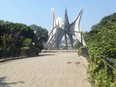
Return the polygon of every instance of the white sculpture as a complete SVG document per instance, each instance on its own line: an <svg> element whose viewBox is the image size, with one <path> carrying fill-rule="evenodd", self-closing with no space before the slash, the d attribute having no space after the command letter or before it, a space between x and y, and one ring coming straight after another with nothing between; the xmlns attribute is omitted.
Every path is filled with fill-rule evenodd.
<svg viewBox="0 0 116 87"><path fill-rule="evenodd" d="M75 38L77 39L81 42L83 46L86 46L86 44L84 40L84 38L81 31L80 26L80 22L83 11L83 10L82 8L78 15L75 19L71 24L69 22L67 13L67 9L65 9L64 23L60 17L56 17L54 10L55 9L52 9L53 17L53 23L51 31L49 35L48 42L47 40L46 48L51 49L59 49L59 47L61 40L63 37L64 35L65 37L65 41L66 47L68 50L67 41L69 38L72 49L73 47L73 36L77 37Z"/></svg>

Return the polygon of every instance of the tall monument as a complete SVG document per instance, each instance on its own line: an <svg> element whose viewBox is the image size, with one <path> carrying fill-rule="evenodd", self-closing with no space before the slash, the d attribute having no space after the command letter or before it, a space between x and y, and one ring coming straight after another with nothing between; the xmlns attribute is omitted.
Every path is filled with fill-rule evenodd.
<svg viewBox="0 0 116 87"><path fill-rule="evenodd" d="M69 23L68 15L67 13L67 9L65 9L64 21L61 21L63 20L59 17L56 17L56 15L54 9L52 9L53 17L53 22L51 31L50 31L48 40L46 46L47 49L59 49L61 48L60 44L63 42L65 44L65 49L73 48L73 39L74 41L73 37L76 37L77 40L81 42L80 43L84 46L86 46L84 38L82 34L82 32L80 28L80 22L83 11L83 9L81 9L79 13L75 19L72 23ZM62 41L62 40L63 36L64 38L63 40L65 41ZM70 46L68 46L69 44L70 42Z"/></svg>

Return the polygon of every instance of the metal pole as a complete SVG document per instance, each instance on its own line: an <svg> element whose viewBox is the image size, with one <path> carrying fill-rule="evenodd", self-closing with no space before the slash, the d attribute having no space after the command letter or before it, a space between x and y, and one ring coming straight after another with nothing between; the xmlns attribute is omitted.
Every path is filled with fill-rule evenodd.
<svg viewBox="0 0 116 87"><path fill-rule="evenodd" d="M65 37L66 49L68 49L67 42L67 37L65 32Z"/></svg>

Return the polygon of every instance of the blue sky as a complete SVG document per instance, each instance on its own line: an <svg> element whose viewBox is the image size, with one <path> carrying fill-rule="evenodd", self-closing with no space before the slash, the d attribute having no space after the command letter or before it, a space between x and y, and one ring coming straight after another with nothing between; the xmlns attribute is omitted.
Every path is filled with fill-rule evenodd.
<svg viewBox="0 0 116 87"><path fill-rule="evenodd" d="M91 28L91 26L97 24L103 17L111 14L115 12L116 12L116 1L114 0L0 0L0 19L2 20L14 22L23 23L28 25L35 24L39 26L41 26L49 30L51 30L52 21L52 17L51 8L55 8L56 15L64 19L64 11L67 6L68 14L70 22L72 22L82 7L84 10L81 21L81 26L80 26L83 31L89 31Z"/></svg>

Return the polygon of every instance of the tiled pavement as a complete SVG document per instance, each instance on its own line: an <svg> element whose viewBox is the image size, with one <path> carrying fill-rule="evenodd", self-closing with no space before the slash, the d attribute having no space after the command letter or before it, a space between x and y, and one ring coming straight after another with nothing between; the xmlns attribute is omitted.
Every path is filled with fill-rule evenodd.
<svg viewBox="0 0 116 87"><path fill-rule="evenodd" d="M0 87L91 87L90 84L87 79L87 75L86 71L87 71L84 63L80 56L79 58L76 52L68 52L66 53L49 53L41 54L41 56L30 58L20 59L7 62L1 63L0 64Z"/></svg>

